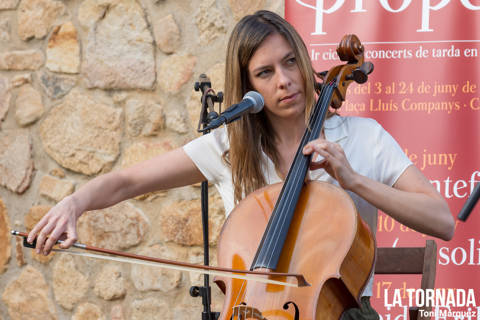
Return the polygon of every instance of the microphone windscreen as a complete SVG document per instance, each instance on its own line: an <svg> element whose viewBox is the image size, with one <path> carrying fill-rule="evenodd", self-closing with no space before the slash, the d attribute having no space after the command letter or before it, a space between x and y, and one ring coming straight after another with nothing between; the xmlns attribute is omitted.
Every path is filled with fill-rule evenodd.
<svg viewBox="0 0 480 320"><path fill-rule="evenodd" d="M255 91L249 91L244 95L243 99L249 99L254 102L254 106L250 111L250 113L257 113L261 111L263 109L264 105L264 99L262 95Z"/></svg>

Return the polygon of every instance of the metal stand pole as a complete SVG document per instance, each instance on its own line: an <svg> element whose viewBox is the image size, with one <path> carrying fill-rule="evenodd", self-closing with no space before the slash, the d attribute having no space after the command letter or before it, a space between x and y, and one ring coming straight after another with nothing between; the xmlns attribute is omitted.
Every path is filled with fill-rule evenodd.
<svg viewBox="0 0 480 320"><path fill-rule="evenodd" d="M223 99L223 95L220 91L217 95L211 88L211 83L206 75L203 74L199 76L199 81L195 83L195 90L197 91L202 90L202 109L198 126L198 131L202 131L204 135L210 132L201 130L202 127L206 127L210 121L218 117L218 113L215 112L213 106L214 102L222 103ZM211 311L211 288L209 284L209 275L204 273L204 287L194 286L190 287L190 296L195 297L202 296L202 301L204 308L202 315L202 320L218 320L220 313ZM209 266L209 241L208 218L208 182L204 180L201 184L201 196L202 218L203 231L204 253L204 265Z"/></svg>

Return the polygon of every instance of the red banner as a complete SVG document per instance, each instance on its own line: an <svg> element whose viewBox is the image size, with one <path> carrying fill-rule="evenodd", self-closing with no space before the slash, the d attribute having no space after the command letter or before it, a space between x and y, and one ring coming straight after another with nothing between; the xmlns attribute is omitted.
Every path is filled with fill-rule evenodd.
<svg viewBox="0 0 480 320"><path fill-rule="evenodd" d="M446 199L455 217L480 179L480 145L478 137L480 133L480 0L349 0L285 0L285 17L299 32L305 41L315 68L319 71L327 70L339 62L335 50L338 43L345 34L356 34L365 46L366 60L374 63L375 69L366 84L350 86L346 101L340 110L341 114L374 118L394 136L409 157ZM465 224L457 221L455 235L449 243L436 239L438 247L437 273L435 289L445 288L445 304L433 307L432 319L480 319L480 205L477 206ZM421 303L421 292L407 290L411 288L420 288L420 276L376 276L373 291L373 304L383 319L393 320L408 319L408 307ZM383 213L379 213L377 236L378 246L389 247L424 246L427 237L402 225Z"/></svg>

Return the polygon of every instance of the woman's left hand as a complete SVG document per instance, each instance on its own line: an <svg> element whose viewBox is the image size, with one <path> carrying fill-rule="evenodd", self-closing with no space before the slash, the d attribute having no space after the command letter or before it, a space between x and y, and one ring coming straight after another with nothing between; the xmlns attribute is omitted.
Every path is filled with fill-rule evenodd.
<svg viewBox="0 0 480 320"><path fill-rule="evenodd" d="M328 174L338 181L341 187L347 190L351 189L354 183L354 179L356 178L357 174L352 168L349 163L342 147L336 143L328 141L322 138L318 138L310 142L304 147L303 152L304 155L312 154L312 160L310 164L310 170L325 169ZM324 158L318 162L313 160L317 158L317 154Z"/></svg>
<svg viewBox="0 0 480 320"><path fill-rule="evenodd" d="M422 233L449 240L453 237L454 229L454 221L446 202L433 186L414 165L409 165L397 180L392 187L366 177L359 174L352 169L341 146L321 138L319 138L308 143L303 150L304 155L312 154L311 170L323 168L331 176L336 179L342 188L353 192L404 225ZM323 157L323 160L315 161L317 154Z"/></svg>

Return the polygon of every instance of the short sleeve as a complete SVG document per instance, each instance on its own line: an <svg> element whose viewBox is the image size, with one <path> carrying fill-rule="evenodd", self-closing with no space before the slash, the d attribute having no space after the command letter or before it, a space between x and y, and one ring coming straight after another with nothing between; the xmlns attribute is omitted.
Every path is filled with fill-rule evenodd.
<svg viewBox="0 0 480 320"><path fill-rule="evenodd" d="M376 123L377 127L376 130L377 132L376 137L375 150L374 150L377 180L392 187L402 174L412 163L398 143L380 124Z"/></svg>
<svg viewBox="0 0 480 320"><path fill-rule="evenodd" d="M217 183L223 179L224 175L228 172L228 168L224 162L222 157L225 151L228 150L228 139L225 128L220 128L195 139L183 146L183 149L207 180L213 183Z"/></svg>

